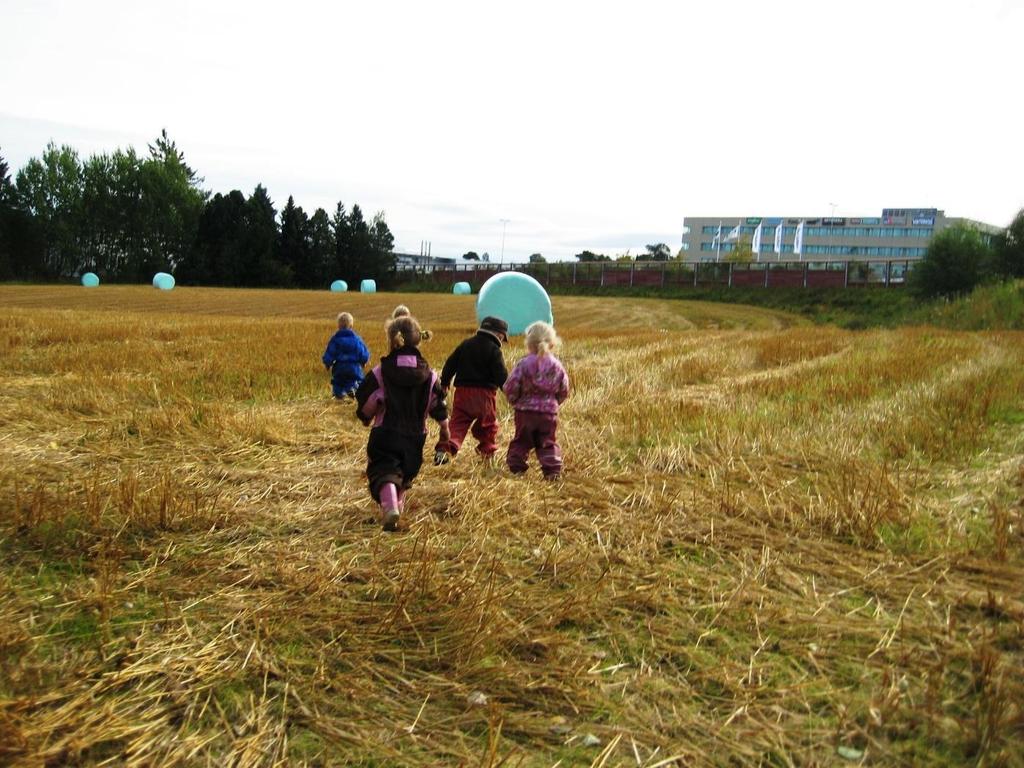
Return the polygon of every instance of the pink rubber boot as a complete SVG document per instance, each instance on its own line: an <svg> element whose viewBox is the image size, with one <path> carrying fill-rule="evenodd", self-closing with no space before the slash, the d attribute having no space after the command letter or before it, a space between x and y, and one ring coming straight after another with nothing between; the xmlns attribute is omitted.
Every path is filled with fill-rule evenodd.
<svg viewBox="0 0 1024 768"><path fill-rule="evenodd" d="M394 483L385 483L380 490L380 502L382 517L382 528L386 531L393 531L397 530L401 512L399 492Z"/></svg>

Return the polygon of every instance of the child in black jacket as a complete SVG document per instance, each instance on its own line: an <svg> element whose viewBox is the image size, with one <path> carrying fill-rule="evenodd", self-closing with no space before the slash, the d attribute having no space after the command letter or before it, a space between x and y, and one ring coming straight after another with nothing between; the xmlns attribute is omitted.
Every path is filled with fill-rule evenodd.
<svg viewBox="0 0 1024 768"><path fill-rule="evenodd" d="M508 341L508 324L500 318L488 316L481 321L480 327L474 336L462 342L447 359L441 374L441 386L446 392L453 379L456 385L449 436L440 438L435 448L434 462L438 465L447 463L450 456L456 455L469 429L478 442L477 450L486 461L490 461L497 449L498 428L496 406L497 390L503 386L508 375L500 346Z"/></svg>
<svg viewBox="0 0 1024 768"><path fill-rule="evenodd" d="M438 378L420 353L421 329L414 317L406 316L393 320L387 328L391 350L364 380L356 392L357 414L364 424L372 424L367 447L368 463L366 473L372 498L380 504L383 529L395 531L404 505L404 494L411 486L421 467L423 450L426 438L426 420L428 416L439 422L442 440L448 437L448 411Z"/></svg>

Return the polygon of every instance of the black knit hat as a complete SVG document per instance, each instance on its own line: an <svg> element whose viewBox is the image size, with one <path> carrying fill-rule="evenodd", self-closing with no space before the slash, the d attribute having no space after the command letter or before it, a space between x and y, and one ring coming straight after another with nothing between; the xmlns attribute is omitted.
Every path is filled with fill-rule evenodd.
<svg viewBox="0 0 1024 768"><path fill-rule="evenodd" d="M487 316L480 322L480 329L497 335L507 342L508 340L508 326L507 322L499 318L491 316Z"/></svg>

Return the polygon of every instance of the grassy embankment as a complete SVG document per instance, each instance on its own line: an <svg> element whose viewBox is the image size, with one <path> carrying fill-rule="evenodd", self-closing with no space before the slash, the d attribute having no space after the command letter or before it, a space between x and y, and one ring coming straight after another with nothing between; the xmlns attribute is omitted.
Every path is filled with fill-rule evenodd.
<svg viewBox="0 0 1024 768"><path fill-rule="evenodd" d="M1022 764L1024 521L1024 339L1019 333L956 333L930 328L854 332L810 325L784 313L725 304L554 297L574 392L561 417L566 479L557 486L482 468L469 451L450 467L425 467L398 535L380 533L361 478L366 433L344 404L331 403L319 358L337 310L347 307L376 353L383 317L403 298L437 335L423 350L436 365L473 326L472 298L194 289L0 287L0 763L97 764L109 758L136 764L574 765L833 764L844 756L881 765Z"/></svg>
<svg viewBox="0 0 1024 768"><path fill-rule="evenodd" d="M793 313L818 324L830 324L849 329L888 328L909 325L929 325L966 330L1024 330L1024 282L979 287L969 296L953 301L924 301L917 298L904 286L889 288L874 286L823 289L781 288L687 288L552 286L552 295L604 296L626 298L658 298L738 304ZM433 292L447 292L451 287L428 281L402 288Z"/></svg>

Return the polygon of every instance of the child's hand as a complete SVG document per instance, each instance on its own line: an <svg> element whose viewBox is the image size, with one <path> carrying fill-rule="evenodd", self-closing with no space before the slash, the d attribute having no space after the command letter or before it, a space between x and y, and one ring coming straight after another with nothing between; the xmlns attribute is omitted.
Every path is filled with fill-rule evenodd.
<svg viewBox="0 0 1024 768"><path fill-rule="evenodd" d="M446 420L440 423L439 438L439 442L447 443L450 439L450 435L449 422Z"/></svg>

